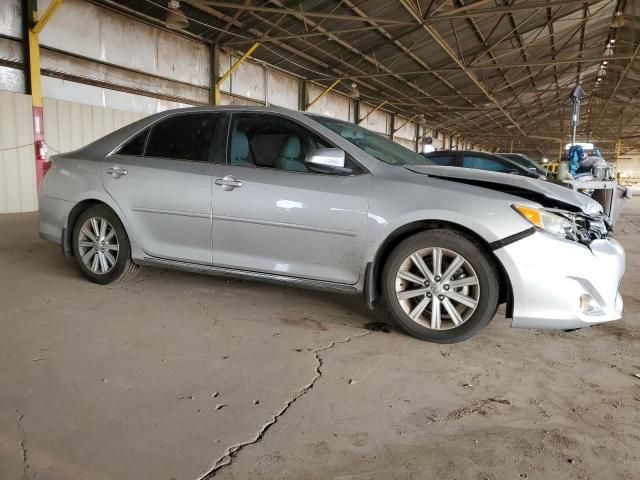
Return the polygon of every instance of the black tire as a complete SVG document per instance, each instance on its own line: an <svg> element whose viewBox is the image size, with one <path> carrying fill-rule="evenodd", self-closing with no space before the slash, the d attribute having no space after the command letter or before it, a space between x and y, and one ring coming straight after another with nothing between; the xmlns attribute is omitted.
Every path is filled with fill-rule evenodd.
<svg viewBox="0 0 640 480"><path fill-rule="evenodd" d="M72 245L75 261L82 275L94 283L103 284L108 284L130 280L140 268L131 259L131 249L129 239L122 223L116 214L107 205L94 205L81 213L75 222L72 235ZM87 247L81 247L82 239L86 240L86 235L81 233L83 225L92 218L105 219L115 232L115 237L118 247L115 257L115 263L109 265L109 269L104 273L92 271L90 267L85 264L82 255L88 253Z"/></svg>
<svg viewBox="0 0 640 480"><path fill-rule="evenodd" d="M480 243L458 231L442 229L421 232L402 241L392 252L385 263L382 276L382 293L384 304L389 313L403 331L418 339L439 343L456 343L472 337L491 321L497 309L499 294L499 278L493 263ZM478 295L475 311L467 310L470 316L456 327L452 321L452 328L441 330L429 328L413 320L403 308L396 292L396 277L402 265L407 265L408 258L414 253L429 248L442 248L463 257L472 268L477 279L478 286L468 287L476 290ZM424 295L410 300L412 308L429 294L433 298L442 298L432 293L429 287ZM447 317L451 322L451 316L446 312ZM417 317L424 322L424 316ZM444 287L439 283L438 288ZM447 289L452 288L447 284Z"/></svg>

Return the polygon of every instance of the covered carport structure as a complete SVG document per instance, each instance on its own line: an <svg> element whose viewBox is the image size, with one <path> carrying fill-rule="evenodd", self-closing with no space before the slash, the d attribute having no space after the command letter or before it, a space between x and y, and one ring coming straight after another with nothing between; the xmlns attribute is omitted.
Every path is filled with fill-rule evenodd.
<svg viewBox="0 0 640 480"><path fill-rule="evenodd" d="M470 341L452 345L427 344L398 332L359 298L147 267L133 281L116 286L98 286L84 280L58 247L38 238L38 182L46 155L71 151L148 115L168 109L205 105L268 105L322 114L359 124L417 152L430 143L436 148L523 152L537 159L557 160L570 138L570 89L580 82L585 92L577 139L594 142L621 172L640 177L638 3L631 0L89 0L1 0L0 9L0 479L183 480L227 479L636 478L640 467L639 304L640 204L633 198L616 224L615 235L627 251L627 273L620 288L626 303L623 320L574 332L512 330L501 307L490 325ZM531 252L532 263L548 252Z"/></svg>
<svg viewBox="0 0 640 480"><path fill-rule="evenodd" d="M571 110L568 94L575 83L581 83L586 93L578 136L585 141L595 141L609 158L636 147L634 129L636 84L633 64L637 51L635 4L624 1L469 1L416 1L384 2L380 0L324 2L231 2L187 0L179 5L190 21L185 30L219 49L245 52L254 44L261 45L251 51L252 57L291 72L305 80L413 120L425 125L419 136L437 136L440 132L461 138L471 144L502 151L514 150L539 157L557 158L560 145L568 141ZM163 22L170 8L152 0L129 0L103 3L153 21Z"/></svg>

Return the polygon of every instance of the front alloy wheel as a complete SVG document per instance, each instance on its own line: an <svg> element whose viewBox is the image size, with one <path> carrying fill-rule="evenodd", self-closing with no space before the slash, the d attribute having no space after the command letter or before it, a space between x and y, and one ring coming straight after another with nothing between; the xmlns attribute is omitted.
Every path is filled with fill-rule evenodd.
<svg viewBox="0 0 640 480"><path fill-rule="evenodd" d="M496 269L484 246L474 239L458 231L439 229L421 232L402 241L390 254L385 264L382 277L383 297L387 309L400 327L409 334L421 339L441 343L451 343L461 341L474 335L491 320L497 308L499 287Z"/></svg>
<svg viewBox="0 0 640 480"><path fill-rule="evenodd" d="M468 320L476 310L480 296L480 286L474 269L464 257L449 249L438 247L432 247L417 251L407 257L398 270L396 276L396 296L404 312L415 322L427 328L435 330L446 330L460 326Z"/></svg>

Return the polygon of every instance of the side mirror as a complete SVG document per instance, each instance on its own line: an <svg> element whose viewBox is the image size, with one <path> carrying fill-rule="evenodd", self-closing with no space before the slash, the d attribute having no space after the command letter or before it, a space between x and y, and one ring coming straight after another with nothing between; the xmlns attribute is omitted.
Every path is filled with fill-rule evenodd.
<svg viewBox="0 0 640 480"><path fill-rule="evenodd" d="M314 165L335 168L344 168L345 164L345 153L343 150L336 148L319 148L311 151L306 155L305 162L306 163Z"/></svg>

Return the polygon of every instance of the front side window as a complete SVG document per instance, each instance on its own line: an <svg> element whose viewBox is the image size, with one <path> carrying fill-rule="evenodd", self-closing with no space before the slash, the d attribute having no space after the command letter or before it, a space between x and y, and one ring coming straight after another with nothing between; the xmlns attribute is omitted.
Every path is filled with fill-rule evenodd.
<svg viewBox="0 0 640 480"><path fill-rule="evenodd" d="M208 112L173 115L154 124L151 128L144 155L148 157L153 157L206 162L210 160L210 149L215 125L221 115Z"/></svg>
<svg viewBox="0 0 640 480"><path fill-rule="evenodd" d="M313 150L321 148L332 148L330 144L304 127L288 119L274 115L243 113L233 114L230 129L230 136L228 150L228 163L232 165L269 168L287 171L298 172L327 173L352 173L360 168L355 162L347 157L345 161L345 168L338 171L323 171L305 162L306 156Z"/></svg>
<svg viewBox="0 0 640 480"><path fill-rule="evenodd" d="M378 160L390 165L396 165L400 166L409 165L433 165L432 161L378 134L361 127L354 124L322 116L312 115L312 119L341 136L357 147L369 154Z"/></svg>

